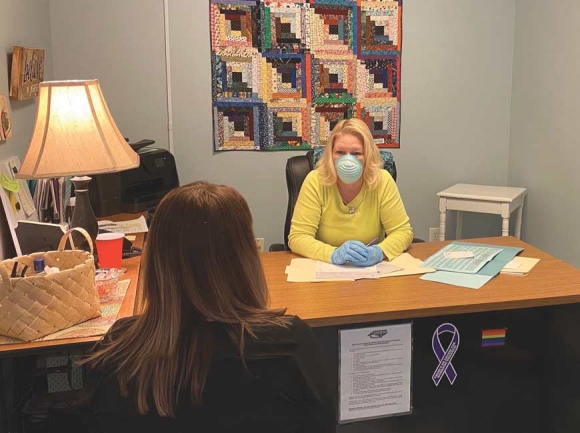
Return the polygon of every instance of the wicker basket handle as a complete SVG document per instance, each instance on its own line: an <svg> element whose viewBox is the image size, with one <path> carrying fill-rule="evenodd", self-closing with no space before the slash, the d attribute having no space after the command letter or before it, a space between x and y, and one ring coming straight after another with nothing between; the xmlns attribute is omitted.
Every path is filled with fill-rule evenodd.
<svg viewBox="0 0 580 433"><path fill-rule="evenodd" d="M64 251L66 244L67 240L70 240L71 249L74 250L76 249L72 236L73 231L77 231L83 234L89 245L90 249L90 253L93 254L93 243L88 232L84 229L80 227L76 227L68 230L62 237L59 243L58 247L58 251Z"/></svg>
<svg viewBox="0 0 580 433"><path fill-rule="evenodd" d="M5 286L11 290L10 277L4 265L0 265L0 275L2 279L2 284L8 286Z"/></svg>

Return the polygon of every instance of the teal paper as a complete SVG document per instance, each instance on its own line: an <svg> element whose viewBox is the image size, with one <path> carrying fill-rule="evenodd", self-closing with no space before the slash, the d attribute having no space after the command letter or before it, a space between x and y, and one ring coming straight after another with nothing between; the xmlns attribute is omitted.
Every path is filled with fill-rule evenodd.
<svg viewBox="0 0 580 433"><path fill-rule="evenodd" d="M452 285L474 289L478 289L494 277L492 276L452 272L444 271L435 271L437 272L425 274L419 278L428 281L432 281Z"/></svg>
<svg viewBox="0 0 580 433"><path fill-rule="evenodd" d="M440 271L423 275L420 279L475 289L479 289L486 283L499 273L503 267L515 257L524 248L514 247L507 247L495 245L461 242L453 242L456 244L471 246L469 245L497 248L502 248L502 250L476 274L470 274L454 272Z"/></svg>
<svg viewBox="0 0 580 433"><path fill-rule="evenodd" d="M433 268L439 271L445 271L472 274L476 274L503 250L499 247L492 247L484 245L480 245L465 243L453 242L441 249L426 260L420 267ZM472 253L472 258L445 258L445 253L461 252L465 252L468 251Z"/></svg>
<svg viewBox="0 0 580 433"><path fill-rule="evenodd" d="M507 247L494 245L473 243L459 242L453 242L455 243L465 245L469 245L500 248L502 248L502 251L496 255L493 259L482 268L476 275L481 275L494 276L498 274L504 266L512 260L517 254L523 250L523 248L517 247Z"/></svg>

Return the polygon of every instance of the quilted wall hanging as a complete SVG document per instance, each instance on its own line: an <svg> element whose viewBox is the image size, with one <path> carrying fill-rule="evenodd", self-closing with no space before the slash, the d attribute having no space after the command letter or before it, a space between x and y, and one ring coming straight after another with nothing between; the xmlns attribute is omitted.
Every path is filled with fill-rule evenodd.
<svg viewBox="0 0 580 433"><path fill-rule="evenodd" d="M325 143L335 124L341 119L355 117L363 119L369 127L378 147L398 149L400 129L400 86L402 1L320 0L253 1L241 0L210 0L210 16L214 145L216 151L235 150L304 150Z"/></svg>

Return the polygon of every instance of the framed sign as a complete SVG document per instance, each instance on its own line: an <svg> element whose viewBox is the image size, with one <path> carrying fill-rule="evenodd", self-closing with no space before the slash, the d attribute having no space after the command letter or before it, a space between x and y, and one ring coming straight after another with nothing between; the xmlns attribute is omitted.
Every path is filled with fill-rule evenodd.
<svg viewBox="0 0 580 433"><path fill-rule="evenodd" d="M39 83L44 80L44 50L24 47L14 46L13 50L11 74L10 87L10 99L20 101L34 98L38 95L39 87Z"/></svg>
<svg viewBox="0 0 580 433"><path fill-rule="evenodd" d="M8 109L8 101L4 96L0 95L0 141L4 141L11 137L11 126L10 117Z"/></svg>

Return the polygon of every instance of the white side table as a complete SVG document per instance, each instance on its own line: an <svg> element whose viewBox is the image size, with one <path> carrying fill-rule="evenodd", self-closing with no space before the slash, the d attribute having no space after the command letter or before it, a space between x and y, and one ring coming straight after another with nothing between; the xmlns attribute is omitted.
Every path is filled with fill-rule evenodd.
<svg viewBox="0 0 580 433"><path fill-rule="evenodd" d="M505 187L465 184L457 184L438 193L440 199L439 206L440 216L439 241L445 240L446 218L446 210L457 210L456 239L461 239L463 211L494 214L502 215L502 236L509 236L509 219L512 212L517 209L515 229L515 237L520 240L523 204L527 192L526 188Z"/></svg>

